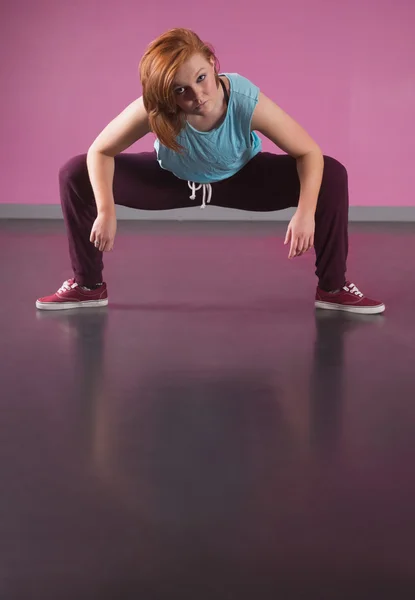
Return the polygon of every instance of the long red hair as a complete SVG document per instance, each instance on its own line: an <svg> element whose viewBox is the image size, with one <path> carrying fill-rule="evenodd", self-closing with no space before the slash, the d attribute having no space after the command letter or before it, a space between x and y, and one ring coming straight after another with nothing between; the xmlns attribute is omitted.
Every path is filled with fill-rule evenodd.
<svg viewBox="0 0 415 600"><path fill-rule="evenodd" d="M174 28L161 35L149 44L139 63L139 70L143 93L143 102L149 118L150 127L163 145L177 152L181 152L183 148L175 139L185 125L183 112L176 103L174 95L173 82L178 69L195 53L201 54L210 62L213 58L217 83L219 86L219 63L212 46L208 43L202 41L193 31L183 28Z"/></svg>

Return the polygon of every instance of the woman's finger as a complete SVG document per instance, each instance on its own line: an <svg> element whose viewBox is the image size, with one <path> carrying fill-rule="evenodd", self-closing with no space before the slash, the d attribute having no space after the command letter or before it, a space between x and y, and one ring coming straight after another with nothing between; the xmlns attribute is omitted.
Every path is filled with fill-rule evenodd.
<svg viewBox="0 0 415 600"><path fill-rule="evenodd" d="M314 243L313 236L310 236L309 241L308 239L307 251L311 249L313 246L313 241Z"/></svg>
<svg viewBox="0 0 415 600"><path fill-rule="evenodd" d="M309 241L305 241L302 249L302 254L306 253L310 248L310 241L308 240Z"/></svg>
<svg viewBox="0 0 415 600"><path fill-rule="evenodd" d="M297 251L296 255L299 256L302 254L305 246L305 242L301 238L298 240L297 247Z"/></svg>

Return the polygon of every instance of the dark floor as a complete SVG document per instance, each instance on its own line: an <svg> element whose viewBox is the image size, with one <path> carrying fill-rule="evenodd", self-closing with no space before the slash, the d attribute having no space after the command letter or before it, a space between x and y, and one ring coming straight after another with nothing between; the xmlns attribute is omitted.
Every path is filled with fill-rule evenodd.
<svg viewBox="0 0 415 600"><path fill-rule="evenodd" d="M415 224L351 224L349 277L362 291L384 301L388 310L381 316L355 316L314 310L315 277L312 254L289 262L283 242L286 225L279 223L120 222L114 252L105 255L110 304L107 309L54 312L36 311L35 298L55 291L71 274L62 222L0 221L0 261L3 285L1 314L1 398L0 600L157 600L380 599L415 598L415 278L414 274Z"/></svg>

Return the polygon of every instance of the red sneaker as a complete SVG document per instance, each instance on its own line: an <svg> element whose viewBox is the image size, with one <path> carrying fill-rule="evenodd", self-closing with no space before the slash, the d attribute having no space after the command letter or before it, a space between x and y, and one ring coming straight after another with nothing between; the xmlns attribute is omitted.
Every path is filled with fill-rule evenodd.
<svg viewBox="0 0 415 600"><path fill-rule="evenodd" d="M347 281L339 292L333 293L327 292L317 287L315 306L318 308L332 310L338 310L355 313L368 314L373 314L385 312L385 305L378 301L365 297L353 283Z"/></svg>
<svg viewBox="0 0 415 600"><path fill-rule="evenodd" d="M73 278L65 281L59 290L52 295L40 298L36 302L36 308L46 310L57 310L77 308L105 306L108 304L108 296L106 283L93 290L88 290L84 289L77 284Z"/></svg>

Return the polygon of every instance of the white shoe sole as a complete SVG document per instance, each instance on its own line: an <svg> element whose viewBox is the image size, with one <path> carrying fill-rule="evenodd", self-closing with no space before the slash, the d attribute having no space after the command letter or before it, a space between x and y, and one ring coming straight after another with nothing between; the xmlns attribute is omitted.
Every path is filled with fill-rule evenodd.
<svg viewBox="0 0 415 600"><path fill-rule="evenodd" d="M385 305L383 304L378 305L369 307L349 306L344 305L320 301L315 301L315 307L317 308L329 310L337 310L354 313L365 314L374 314L383 313L385 310Z"/></svg>
<svg viewBox="0 0 415 600"><path fill-rule="evenodd" d="M102 300L73 302L64 302L60 303L56 302L49 302L45 303L36 301L36 308L43 310L65 310L79 308L100 307L108 305L108 298Z"/></svg>

